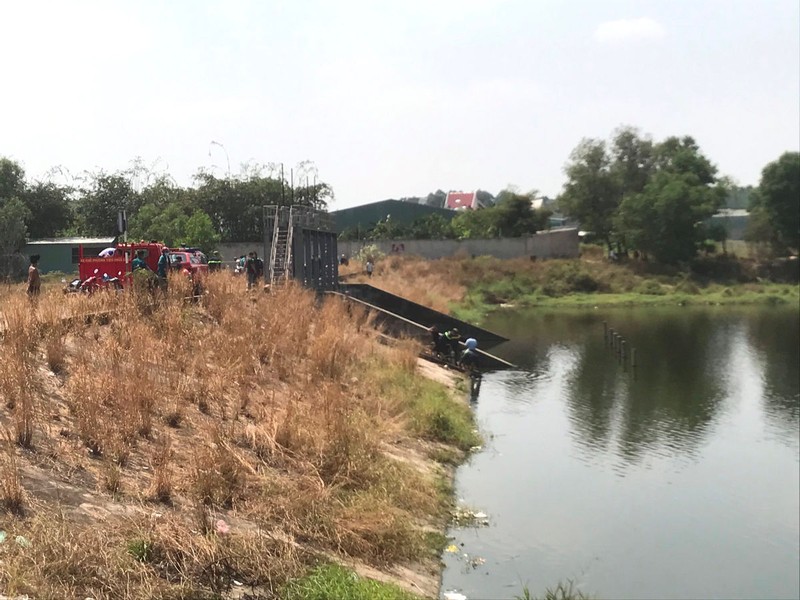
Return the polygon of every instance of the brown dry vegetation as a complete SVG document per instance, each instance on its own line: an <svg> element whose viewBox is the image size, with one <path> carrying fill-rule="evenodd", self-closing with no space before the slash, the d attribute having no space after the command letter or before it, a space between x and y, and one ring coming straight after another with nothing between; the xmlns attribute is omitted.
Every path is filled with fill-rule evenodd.
<svg viewBox="0 0 800 600"><path fill-rule="evenodd" d="M388 571L408 567L434 574L438 563L427 533L441 524L449 503L444 469L424 459L442 446L430 434L410 413L418 409L420 389L412 384L417 348L410 342L388 347L378 343L369 316L333 298L319 303L313 294L289 285L270 294L245 294L230 275L211 276L200 304L186 304L180 281L173 282L166 297L135 294L66 297L54 290L32 303L15 287L0 292L0 433L0 528L9 535L0 548L0 593L48 598L207 598L228 596L231 589L248 591L252 598L271 598L287 580L323 558L376 566Z"/></svg>
<svg viewBox="0 0 800 600"><path fill-rule="evenodd" d="M479 320L483 313L501 304L523 306L592 303L628 304L664 302L691 303L693 298L699 302L720 303L751 303L761 301L775 294L791 299L797 296L797 286L774 284L759 278L759 265L755 261L717 256L697 258L688 269L637 260L615 263L608 262L599 246L583 247L581 258L532 261L526 258L501 259L485 256L474 258L459 256L434 260L427 260L412 256L391 255L377 262L373 277L368 279L355 261L341 271L346 282L365 282L444 312L455 312L468 320Z"/></svg>

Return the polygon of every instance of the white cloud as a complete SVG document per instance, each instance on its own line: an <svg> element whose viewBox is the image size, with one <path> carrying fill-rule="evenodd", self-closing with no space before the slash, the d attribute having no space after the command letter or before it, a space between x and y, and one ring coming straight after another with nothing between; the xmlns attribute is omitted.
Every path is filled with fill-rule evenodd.
<svg viewBox="0 0 800 600"><path fill-rule="evenodd" d="M665 34L663 27L656 21L648 17L640 17L642 18L622 19L601 23L596 29L594 33L594 39L599 42L604 43L615 43L662 38Z"/></svg>

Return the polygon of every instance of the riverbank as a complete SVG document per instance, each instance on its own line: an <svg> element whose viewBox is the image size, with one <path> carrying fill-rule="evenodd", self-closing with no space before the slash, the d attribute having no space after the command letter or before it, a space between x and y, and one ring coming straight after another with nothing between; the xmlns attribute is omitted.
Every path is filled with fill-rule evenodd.
<svg viewBox="0 0 800 600"><path fill-rule="evenodd" d="M209 279L209 292L198 305L185 304L179 279L157 303L148 296L65 296L54 286L33 306L19 289L7 289L0 303L4 321L0 370L1 421L4 432L0 462L0 524L3 559L0 594L64 598L297 598L304 581L339 580L341 571L325 566L339 564L371 578L393 583L385 598L437 595L444 535L452 503L452 467L479 441L461 385L429 365L418 367L417 347L409 341L390 347L380 344L368 316L332 298L318 305L312 293L290 286L269 295L244 295L235 279L224 274ZM87 322L83 315L105 315Z"/></svg>
<svg viewBox="0 0 800 600"><path fill-rule="evenodd" d="M342 272L349 281L363 281L471 322L478 322L488 313L509 308L548 307L586 307L620 305L693 304L779 304L800 302L800 286L796 283L777 283L761 277L765 269L755 261L724 258L700 259L686 270L638 261L611 264L596 252L586 252L582 258L571 260L532 261L521 259L504 260L487 257L468 258L464 257L429 261L413 257L390 256L378 262L372 279L360 274L357 264Z"/></svg>

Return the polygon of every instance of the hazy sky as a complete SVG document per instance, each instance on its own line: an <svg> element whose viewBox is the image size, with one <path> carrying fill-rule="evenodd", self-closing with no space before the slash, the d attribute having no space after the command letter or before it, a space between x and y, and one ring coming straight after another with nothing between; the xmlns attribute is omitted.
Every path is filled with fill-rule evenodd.
<svg viewBox="0 0 800 600"><path fill-rule="evenodd" d="M244 161L296 163L309 158L336 193L335 209L396 196L423 195L436 189L499 191L509 184L555 196L564 182L563 165L582 137L608 137L619 124L635 125L658 139L671 135L691 134L721 171L743 184L756 184L763 165L800 145L800 2L796 0L272 0L79 1L0 0L0 154L19 160L34 179L56 164L72 170L125 168L137 155L188 185L198 166L226 171L226 150L234 173Z"/></svg>

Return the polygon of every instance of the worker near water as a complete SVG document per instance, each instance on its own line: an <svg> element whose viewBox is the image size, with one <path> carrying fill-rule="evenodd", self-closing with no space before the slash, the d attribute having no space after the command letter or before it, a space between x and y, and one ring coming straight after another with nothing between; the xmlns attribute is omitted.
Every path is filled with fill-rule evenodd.
<svg viewBox="0 0 800 600"><path fill-rule="evenodd" d="M217 271L221 270L222 266L222 260L219 252L215 250L212 254L208 261L208 267L211 272Z"/></svg>
<svg viewBox="0 0 800 600"><path fill-rule="evenodd" d="M30 264L28 269L27 288L27 294L32 298L37 297L40 292L41 282L40 273L38 267L38 263L41 255L36 254L30 256Z"/></svg>
<svg viewBox="0 0 800 600"><path fill-rule="evenodd" d="M469 369L474 369L477 365L478 354L477 349L478 343L475 338L468 338L465 343L466 349L461 354L459 361L460 364Z"/></svg>
<svg viewBox="0 0 800 600"><path fill-rule="evenodd" d="M428 330L431 336L431 340L432 344L431 347L434 353L441 354L447 353L448 347L443 338L443 336L436 325L434 325Z"/></svg>
<svg viewBox="0 0 800 600"><path fill-rule="evenodd" d="M445 341L448 347L454 361L457 361L460 355L460 343L461 335L457 328L453 328L444 333Z"/></svg>

